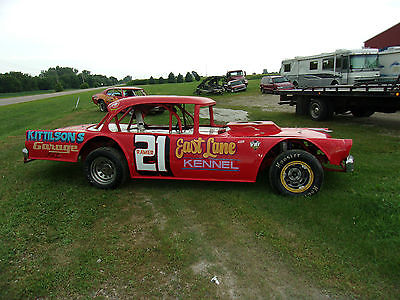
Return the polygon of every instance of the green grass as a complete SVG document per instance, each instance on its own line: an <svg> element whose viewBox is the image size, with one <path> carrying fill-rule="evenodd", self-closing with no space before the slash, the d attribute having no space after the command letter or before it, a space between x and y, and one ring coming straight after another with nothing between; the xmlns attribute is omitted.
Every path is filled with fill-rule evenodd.
<svg viewBox="0 0 400 300"><path fill-rule="evenodd" d="M287 113L271 112L240 106L234 108L248 109L251 119L272 120L282 126L313 127L328 127L334 130L334 137L353 138L352 152L356 160L356 171L351 174L326 172L323 190L312 198L287 198L273 193L264 175L254 184L143 180L131 180L118 190L106 191L96 189L88 185L79 164L43 161L36 161L26 165L21 162L25 129L50 129L70 125L100 121L103 114L90 101L91 91L78 94L1 107L0 138L0 298L9 299L46 297L51 298L159 298L230 298L234 296L252 298L282 295L292 298L318 298L317 290L334 297L397 299L400 292L400 170L400 129L358 122L348 117L339 117L330 122L315 123L306 118ZM150 94L192 94L197 83L144 85ZM254 80L240 97L258 93L258 80ZM221 105L227 105L224 100L237 95L212 96ZM216 274L222 285L211 284L210 280ZM78 110L72 110L79 95L80 103Z"/></svg>

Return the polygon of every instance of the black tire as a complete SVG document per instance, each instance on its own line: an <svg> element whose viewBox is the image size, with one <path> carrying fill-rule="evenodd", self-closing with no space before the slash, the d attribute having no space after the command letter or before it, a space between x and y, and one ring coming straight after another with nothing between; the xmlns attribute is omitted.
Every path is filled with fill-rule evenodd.
<svg viewBox="0 0 400 300"><path fill-rule="evenodd" d="M297 97L296 102L296 114L299 115L307 115L308 113L308 106L309 106L308 102L309 100L303 97Z"/></svg>
<svg viewBox="0 0 400 300"><path fill-rule="evenodd" d="M107 106L103 100L100 100L98 103L99 108L101 112L106 112L108 111Z"/></svg>
<svg viewBox="0 0 400 300"><path fill-rule="evenodd" d="M84 171L87 178L90 183L91 184L98 188L105 189L113 189L124 183L128 176L129 172L126 160L123 154L119 151L113 148L107 147L101 147L103 148L98 148L89 153L84 163Z"/></svg>
<svg viewBox="0 0 400 300"><path fill-rule="evenodd" d="M269 172L269 178L271 186L278 192L285 195L294 196L310 196L317 193L321 188L324 176L323 170L320 162L311 154L302 150L289 150L278 155L270 167Z"/></svg>
<svg viewBox="0 0 400 300"><path fill-rule="evenodd" d="M331 83L332 87L334 85L338 85L339 83L335 80L334 79Z"/></svg>
<svg viewBox="0 0 400 300"><path fill-rule="evenodd" d="M294 81L293 84L296 89L300 86L299 85L297 81Z"/></svg>
<svg viewBox="0 0 400 300"><path fill-rule="evenodd" d="M357 109L352 109L351 111L354 117L369 117L374 114L374 112L373 110L369 110L364 108L355 108Z"/></svg>
<svg viewBox="0 0 400 300"><path fill-rule="evenodd" d="M312 120L319 121L327 120L328 119L332 118L333 114L333 110L331 104L329 100L321 99L313 99L310 101L309 108L309 116L310 114Z"/></svg>

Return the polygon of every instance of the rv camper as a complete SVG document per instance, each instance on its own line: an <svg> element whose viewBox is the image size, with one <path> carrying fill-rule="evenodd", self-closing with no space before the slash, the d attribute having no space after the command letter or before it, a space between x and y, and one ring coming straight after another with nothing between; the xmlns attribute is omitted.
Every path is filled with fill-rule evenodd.
<svg viewBox="0 0 400 300"><path fill-rule="evenodd" d="M317 55L302 57L296 57L293 59L289 59L282 61L280 74L286 77L297 87L310 87L336 85L352 85L357 83L374 82L378 80L380 74L378 60L378 49L361 49L359 50L338 50L332 53L324 53Z"/></svg>
<svg viewBox="0 0 400 300"><path fill-rule="evenodd" d="M400 46L398 47L390 47L384 50L379 52L379 63L381 82L391 82L395 81L398 77L400 73Z"/></svg>

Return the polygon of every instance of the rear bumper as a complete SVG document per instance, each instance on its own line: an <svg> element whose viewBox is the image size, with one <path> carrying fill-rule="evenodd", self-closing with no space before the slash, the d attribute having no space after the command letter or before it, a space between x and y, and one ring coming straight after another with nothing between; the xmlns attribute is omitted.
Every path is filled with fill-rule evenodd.
<svg viewBox="0 0 400 300"><path fill-rule="evenodd" d="M345 171L348 172L353 172L354 170L354 157L351 155L350 155L346 158L345 163Z"/></svg>
<svg viewBox="0 0 400 300"><path fill-rule="evenodd" d="M24 158L24 163L27 163L32 161L35 159L29 159L29 152L27 148L23 148L22 151Z"/></svg>

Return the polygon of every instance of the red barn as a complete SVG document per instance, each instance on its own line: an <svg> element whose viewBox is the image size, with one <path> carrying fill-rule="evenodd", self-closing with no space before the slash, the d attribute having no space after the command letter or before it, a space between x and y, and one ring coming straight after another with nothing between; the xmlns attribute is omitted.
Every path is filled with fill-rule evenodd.
<svg viewBox="0 0 400 300"><path fill-rule="evenodd" d="M393 46L400 46L400 23L397 24L379 34L364 42L364 47L369 48L376 48L380 49Z"/></svg>

